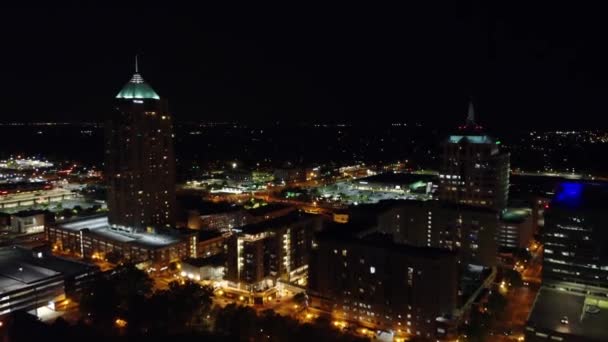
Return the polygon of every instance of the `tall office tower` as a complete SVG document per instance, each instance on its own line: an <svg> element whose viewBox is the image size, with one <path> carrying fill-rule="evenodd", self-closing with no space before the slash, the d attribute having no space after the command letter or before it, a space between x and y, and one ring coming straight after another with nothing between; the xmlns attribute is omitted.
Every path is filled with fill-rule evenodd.
<svg viewBox="0 0 608 342"><path fill-rule="evenodd" d="M608 185L568 182L563 182L559 187L545 215L545 226L542 234L544 245L543 276L543 285L555 288L588 294L595 292L608 293L608 229L608 217L605 210L608 199Z"/></svg>
<svg viewBox="0 0 608 342"><path fill-rule="evenodd" d="M608 220L605 210L608 199L608 185L587 183L563 182L558 188L545 215L545 224L542 234L544 244L543 273L542 284L535 301L525 329L526 341L608 341L608 330L605 325L608 320L608 236Z"/></svg>
<svg viewBox="0 0 608 342"><path fill-rule="evenodd" d="M113 112L106 125L106 143L105 147L106 165L106 178L108 189L109 222L112 229L130 232L152 231L160 227L170 227L174 225L175 191L175 160L173 146L173 134L172 121L167 109L167 102L163 99L146 83L138 72L136 60L135 73L131 79L116 96L116 104Z"/></svg>
<svg viewBox="0 0 608 342"><path fill-rule="evenodd" d="M500 211L506 207L508 198L510 154L500 151L500 141L495 140L486 134L483 128L475 123L473 103L470 103L466 124L459 127L458 132L450 136L443 145L443 154L440 172L439 199L445 201L460 204L466 204L472 206L489 208Z"/></svg>

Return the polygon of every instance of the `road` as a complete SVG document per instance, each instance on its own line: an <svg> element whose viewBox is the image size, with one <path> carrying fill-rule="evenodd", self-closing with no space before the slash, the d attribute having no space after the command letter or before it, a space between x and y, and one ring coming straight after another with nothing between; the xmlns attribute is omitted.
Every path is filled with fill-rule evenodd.
<svg viewBox="0 0 608 342"><path fill-rule="evenodd" d="M542 260L542 253L543 249L542 246L531 251L532 255L532 259L522 273L522 278L525 286L509 288L506 295L507 299L507 304L504 310L496 315L492 322L490 331L494 333L486 338L487 342L513 341L523 335L526 322L541 284ZM513 331L509 337L502 334L506 331Z"/></svg>

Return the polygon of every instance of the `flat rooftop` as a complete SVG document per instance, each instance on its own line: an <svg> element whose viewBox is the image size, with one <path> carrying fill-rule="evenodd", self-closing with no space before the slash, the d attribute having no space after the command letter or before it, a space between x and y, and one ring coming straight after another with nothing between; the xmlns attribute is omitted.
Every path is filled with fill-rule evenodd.
<svg viewBox="0 0 608 342"><path fill-rule="evenodd" d="M16 246L10 246L6 247L0 247L0 294L16 290L54 277L62 276L72 276L90 271L98 270L96 266L80 262L76 262L20 247Z"/></svg>
<svg viewBox="0 0 608 342"><path fill-rule="evenodd" d="M437 182L439 176L426 174L402 173L394 173L383 173L368 177L358 179L354 182L363 184L368 183L382 183L387 184L408 185L419 181L426 182Z"/></svg>
<svg viewBox="0 0 608 342"><path fill-rule="evenodd" d="M505 222L518 223L525 221L527 218L531 216L531 210L527 208L506 208L501 214L501 220Z"/></svg>
<svg viewBox="0 0 608 342"><path fill-rule="evenodd" d="M246 225L237 229L247 234L257 234L265 231L269 231L285 227L285 226L293 224L299 221L304 221L309 220L315 216L295 211L289 212L289 214L272 219L253 224Z"/></svg>
<svg viewBox="0 0 608 342"><path fill-rule="evenodd" d="M168 246L177 243L182 240L177 236L168 234L150 233L131 233L121 232L111 229L106 216L101 217L89 218L66 223L60 224L61 229L70 230L76 232L86 229L92 234L97 235L103 238L123 243L135 244L149 248L156 248Z"/></svg>
<svg viewBox="0 0 608 342"><path fill-rule="evenodd" d="M186 259L181 263L186 264L196 267L211 266L223 266L226 261L226 255L222 254L213 255L208 257L196 258L192 258Z"/></svg>
<svg viewBox="0 0 608 342"><path fill-rule="evenodd" d="M608 319L608 301L598 302L589 298L564 291L555 290L553 289L541 288L527 323L528 327L532 327L537 331L545 333L553 331L565 335L579 336L600 341L608 341L608 331L607 327ZM568 325L561 322L564 317L568 317Z"/></svg>
<svg viewBox="0 0 608 342"><path fill-rule="evenodd" d="M263 216L267 214L289 208L295 208L292 206L287 204L275 203L270 203L256 208L250 209L247 210L247 213L253 216Z"/></svg>
<svg viewBox="0 0 608 342"><path fill-rule="evenodd" d="M316 234L317 241L332 241L340 243L347 243L353 245L363 246L367 248L372 248L376 249L389 250L402 254L429 259L441 259L447 257L455 257L456 253L452 251L444 249L432 247L415 246L397 243L394 242L392 235L378 232L368 232L367 226L354 224L329 224L324 230ZM365 233L360 237L358 233Z"/></svg>

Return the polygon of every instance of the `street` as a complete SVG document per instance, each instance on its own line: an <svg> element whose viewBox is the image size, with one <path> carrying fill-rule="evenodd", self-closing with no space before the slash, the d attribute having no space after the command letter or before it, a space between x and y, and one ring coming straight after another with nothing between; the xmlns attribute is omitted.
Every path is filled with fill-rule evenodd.
<svg viewBox="0 0 608 342"><path fill-rule="evenodd" d="M532 257L527 266L521 273L524 286L508 288L506 295L507 301L506 307L494 317L490 329L493 334L489 335L485 340L489 342L499 341L512 341L523 335L525 324L541 284L542 260L542 246L531 249Z"/></svg>

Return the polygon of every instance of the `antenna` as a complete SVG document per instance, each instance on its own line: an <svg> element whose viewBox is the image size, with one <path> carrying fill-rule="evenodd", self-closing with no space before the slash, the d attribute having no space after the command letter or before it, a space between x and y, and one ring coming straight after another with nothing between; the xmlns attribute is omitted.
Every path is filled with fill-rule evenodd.
<svg viewBox="0 0 608 342"><path fill-rule="evenodd" d="M474 102L470 101L467 115L466 123L474 125L475 123L475 116L473 103Z"/></svg>
<svg viewBox="0 0 608 342"><path fill-rule="evenodd" d="M138 56L136 53L135 58L135 73L138 73Z"/></svg>

